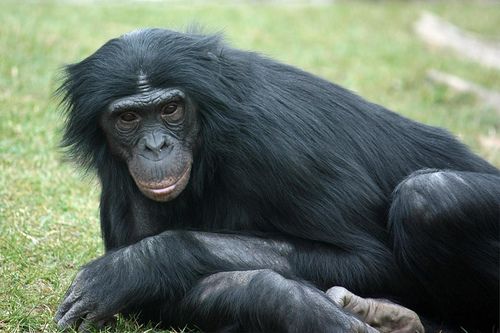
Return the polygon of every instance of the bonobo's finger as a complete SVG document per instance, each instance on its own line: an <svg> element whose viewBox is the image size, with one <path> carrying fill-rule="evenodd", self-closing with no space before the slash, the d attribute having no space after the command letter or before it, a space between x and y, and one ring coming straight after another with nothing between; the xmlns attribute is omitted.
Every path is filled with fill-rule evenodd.
<svg viewBox="0 0 500 333"><path fill-rule="evenodd" d="M57 323L60 321L60 320L64 315L70 307L71 306L68 302L67 304L61 304L58 308L56 313L54 317L54 322Z"/></svg>
<svg viewBox="0 0 500 333"><path fill-rule="evenodd" d="M358 314L345 308L350 304L354 303L362 305L363 303L363 299L353 294L346 289L342 287L333 287L327 291L327 296L337 305L341 308L348 310L349 313ZM379 331L369 325L363 318L354 317L350 320L354 322L351 331L358 333L379 333ZM353 301L354 298L357 301Z"/></svg>
<svg viewBox="0 0 500 333"><path fill-rule="evenodd" d="M81 274L81 270L76 276L68 289L63 296L62 301L58 308L57 312L54 319L56 323L58 322L71 307L71 306L81 298L81 287L77 281Z"/></svg>
<svg viewBox="0 0 500 333"><path fill-rule="evenodd" d="M58 327L63 330L72 327L77 326L78 321L84 318L87 314L89 312L88 308L88 304L85 302L79 301L72 306L57 323Z"/></svg>
<svg viewBox="0 0 500 333"><path fill-rule="evenodd" d="M96 325L94 326L98 329L103 329L106 327L115 327L117 323L117 319L114 315L113 317L111 317L97 321Z"/></svg>
<svg viewBox="0 0 500 333"><path fill-rule="evenodd" d="M80 324L78 328L78 332L83 333L89 333L95 328L94 323L88 320L84 319L81 324Z"/></svg>
<svg viewBox="0 0 500 333"><path fill-rule="evenodd" d="M95 325L97 324L93 321L87 316L87 317L83 319L81 323L78 327L78 332L85 333L91 332L94 328L96 329L100 329Z"/></svg>
<svg viewBox="0 0 500 333"><path fill-rule="evenodd" d="M64 297L62 302L58 308L54 319L56 323L62 318L65 314L73 305L76 302L82 297L79 293L72 292L74 293L69 294L70 293L66 293L67 295Z"/></svg>
<svg viewBox="0 0 500 333"><path fill-rule="evenodd" d="M78 332L87 333L87 332L91 332L93 328L97 328L91 314L87 314L82 320L76 328L77 328Z"/></svg>
<svg viewBox="0 0 500 333"><path fill-rule="evenodd" d="M370 307L370 303L369 301L354 294L342 287L334 287L329 289L326 293L328 297L334 301L337 305L359 316L362 320L366 322L369 315Z"/></svg>
<svg viewBox="0 0 500 333"><path fill-rule="evenodd" d="M326 291L327 296L332 300L338 305L342 307L344 306L344 297L348 296L349 295L353 295L353 294L343 287L336 286L331 288Z"/></svg>
<svg viewBox="0 0 500 333"><path fill-rule="evenodd" d="M98 319L102 317L97 314L98 313L93 313L87 315L79 326L78 328L78 332L90 332L94 329L100 330L105 328L106 327L112 327L116 325L116 317L111 317L100 319Z"/></svg>
<svg viewBox="0 0 500 333"><path fill-rule="evenodd" d="M424 328L417 314L412 310L385 300L369 299L368 300L371 304L372 311L371 312L371 317L367 319L375 324L373 325L378 328L381 332L404 333L416 333L414 332L422 333L424 332Z"/></svg>

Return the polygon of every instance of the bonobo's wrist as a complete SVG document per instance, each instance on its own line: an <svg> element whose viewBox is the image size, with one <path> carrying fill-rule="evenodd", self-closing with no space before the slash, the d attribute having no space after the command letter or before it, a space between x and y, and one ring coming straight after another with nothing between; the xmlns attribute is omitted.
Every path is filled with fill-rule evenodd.
<svg viewBox="0 0 500 333"><path fill-rule="evenodd" d="M154 236L148 237L126 248L121 249L118 260L125 266L132 283L136 286L134 292L140 293L142 299L147 298L153 300L177 298L183 286L194 277L188 276L183 276L179 267L186 266L185 262L189 262L186 257L191 258L191 254L182 245L183 241L173 231L168 231Z"/></svg>

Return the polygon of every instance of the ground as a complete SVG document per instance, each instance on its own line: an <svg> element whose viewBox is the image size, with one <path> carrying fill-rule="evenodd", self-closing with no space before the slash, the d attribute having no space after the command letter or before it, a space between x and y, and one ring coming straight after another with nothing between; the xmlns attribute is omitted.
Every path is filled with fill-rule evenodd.
<svg viewBox="0 0 500 333"><path fill-rule="evenodd" d="M461 27L490 38L500 38L500 5L491 1L415 2L338 2L313 6L273 4L260 2L217 3L196 2L192 5L168 4L157 2L117 2L39 1L27 3L5 0L0 11L0 331L15 332L51 332L55 330L52 319L60 298L80 266L103 252L98 223L98 186L96 180L77 171L72 163L65 163L58 145L63 119L57 111L57 100L50 96L57 86L58 69L61 65L81 60L110 38L139 27L163 27L183 29L193 23L200 23L209 32L224 31L229 42L240 48L255 50L317 74L346 87L369 99L422 122L448 128L480 154L499 167L500 161L498 142L500 123L498 115L471 96L458 94L426 81L425 72L432 68L455 74L494 90L500 90L500 72L486 69L446 51L426 48L413 34L411 26L423 9L438 14ZM120 331L155 331L121 320L119 324Z"/></svg>

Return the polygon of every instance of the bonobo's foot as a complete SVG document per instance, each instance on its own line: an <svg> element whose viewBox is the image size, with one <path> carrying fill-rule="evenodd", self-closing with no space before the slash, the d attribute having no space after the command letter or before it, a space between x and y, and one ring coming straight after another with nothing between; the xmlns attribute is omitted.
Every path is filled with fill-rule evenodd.
<svg viewBox="0 0 500 333"><path fill-rule="evenodd" d="M418 316L414 311L390 302L386 300L378 299L362 298L350 292L346 289L342 287L333 287L327 291L327 296L331 298L336 304L347 311L356 315L367 324L383 333L424 333L424 328Z"/></svg>

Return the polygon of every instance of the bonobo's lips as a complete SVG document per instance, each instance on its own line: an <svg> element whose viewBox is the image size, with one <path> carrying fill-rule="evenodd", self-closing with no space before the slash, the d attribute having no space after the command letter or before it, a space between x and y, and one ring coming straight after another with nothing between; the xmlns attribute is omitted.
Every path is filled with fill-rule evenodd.
<svg viewBox="0 0 500 333"><path fill-rule="evenodd" d="M191 162L187 166L180 177L173 181L169 179L159 182L142 182L136 179L137 184L142 193L151 199L158 201L167 201L172 199L176 197L184 188L187 184L190 175L191 167Z"/></svg>

